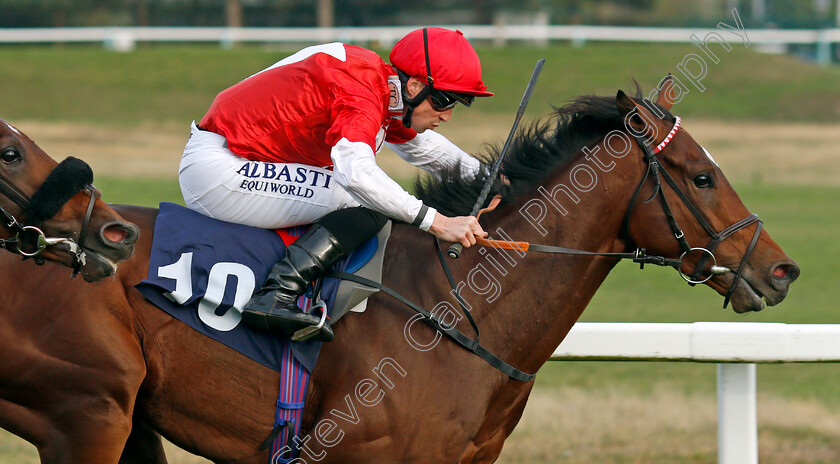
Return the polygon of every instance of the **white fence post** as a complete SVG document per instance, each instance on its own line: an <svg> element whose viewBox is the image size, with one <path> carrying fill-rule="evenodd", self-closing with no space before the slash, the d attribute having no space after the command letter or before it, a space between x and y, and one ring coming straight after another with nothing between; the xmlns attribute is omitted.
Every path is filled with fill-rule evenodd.
<svg viewBox="0 0 840 464"><path fill-rule="evenodd" d="M104 41L105 48L109 50L121 52L128 52L133 51L136 47L136 38L132 28L115 28L108 31L109 33Z"/></svg>
<svg viewBox="0 0 840 464"><path fill-rule="evenodd" d="M717 364L718 422L718 464L758 464L758 457L757 424L756 415L756 364L725 364Z"/></svg>
<svg viewBox="0 0 840 464"><path fill-rule="evenodd" d="M659 323L583 323L575 325L552 355L551 360L648 361L690 361L723 363L718 365L718 464L758 464L758 446L756 408L756 363L801 362L840 362L840 324L796 324L731 322Z"/></svg>

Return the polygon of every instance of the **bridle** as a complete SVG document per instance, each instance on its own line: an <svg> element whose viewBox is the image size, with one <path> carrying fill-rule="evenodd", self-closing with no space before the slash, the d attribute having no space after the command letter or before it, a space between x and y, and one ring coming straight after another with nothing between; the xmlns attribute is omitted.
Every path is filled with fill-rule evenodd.
<svg viewBox="0 0 840 464"><path fill-rule="evenodd" d="M691 285L705 283L717 273L726 273L730 269L718 267L714 252L722 241L744 228L754 223L758 224L752 238L736 271L733 280L726 292L723 307L726 307L740 280L746 263L754 250L761 232L763 223L754 212L718 232L713 228L702 213L679 187L672 177L656 157L669 143L681 126L681 118L675 117L674 127L660 144L653 148L643 138L636 136L636 141L641 147L648 167L642 180L633 195L623 225L624 236L629 238L629 223L638 196L647 178L651 178L655 191L645 203L652 201L655 197L659 197L669 226L681 250L680 262L689 254L695 251L703 252L691 275L685 275L679 267L680 275ZM662 189L661 178L666 181L710 237L710 242L704 247L691 247L686 239L673 214L667 199ZM713 272L701 279L703 271L711 259Z"/></svg>
<svg viewBox="0 0 840 464"><path fill-rule="evenodd" d="M674 125L663 141L653 149L643 137L635 136L636 141L642 149L647 168L643 177L634 192L622 225L622 236L629 237L630 220L637 200L642 188L649 178L653 184L654 192L644 203L650 203L655 197L659 198L670 229L680 248L681 256L676 259L659 256L647 255L645 249L638 247L634 253L601 253L570 249L561 247L500 240L476 239L480 245L492 247L549 253L610 257L622 259L631 259L643 268L645 264L650 264L675 267L683 279L691 285L704 283L714 276L731 272L729 268L718 266L714 252L722 241L744 228L754 223L758 224L751 240L735 273L732 281L726 292L723 307L726 308L730 299L742 277L744 268L756 245L761 232L763 223L756 214L751 214L718 232L713 228L705 217L680 188L656 156L668 145L681 127L681 118L675 117ZM692 247L688 242L674 215L662 188L663 177L711 238L709 243L704 247ZM703 253L689 276L681 271L683 260L691 253L697 251ZM703 271L711 260L710 273L703 278Z"/></svg>
<svg viewBox="0 0 840 464"><path fill-rule="evenodd" d="M676 117L674 125L664 141L652 149L642 137L635 137L644 152L644 160L647 164L646 172L634 192L622 225L622 234L629 238L629 222L637 199L644 184L650 178L654 185L654 192L645 204L659 197L671 230L680 247L682 253L678 259L647 255L644 249L638 247L634 253L602 253L507 240L476 239L479 245L497 248L517 250L523 253L528 251L585 256L600 256L623 259L631 259L643 268L645 264L650 264L675 267L690 285L707 282L713 275L731 272L728 268L717 266L714 251L721 242L738 231L757 221L758 226L735 274L734 278L725 296L724 309L741 278L743 270L757 243L763 224L754 213L717 232L679 187L656 157L668 144L680 128L680 118ZM381 290L403 303L418 313L419 317L437 331L447 336L454 342L483 359L495 368L514 379L524 382L532 381L536 376L517 369L488 350L480 344L480 331L459 291L459 287L453 276L440 247L439 239L435 238L435 248L443 270L464 315L475 333L475 337L471 338L461 332L453 325L442 321L440 317L412 302L392 289L370 279L340 271L330 270L327 275L354 282ZM662 189L661 178L665 179L711 237L709 244L703 248L690 246L676 220ZM681 269L683 260L692 251L704 251L691 276L683 273ZM487 208L480 211L477 216L494 209L502 198L497 195ZM708 262L712 259L711 273L705 278L699 278ZM495 182L491 175L486 182Z"/></svg>
<svg viewBox="0 0 840 464"><path fill-rule="evenodd" d="M71 267L73 271L72 276L78 275L86 260L84 245L96 198L95 194L96 190L92 183L92 172L86 162L70 157L60 163L49 175L32 197L28 197L0 172L0 193L18 206L31 220L33 224L25 225L19 221L8 211L0 205L0 215L4 224L14 235L8 238L0 238L0 247L25 258L33 258L37 264L43 264L45 260L41 254L49 247L63 244L68 247L67 251L72 259ZM54 216L67 201L80 191L86 191L89 195L89 201L77 240L64 237L48 237L38 225L44 221Z"/></svg>

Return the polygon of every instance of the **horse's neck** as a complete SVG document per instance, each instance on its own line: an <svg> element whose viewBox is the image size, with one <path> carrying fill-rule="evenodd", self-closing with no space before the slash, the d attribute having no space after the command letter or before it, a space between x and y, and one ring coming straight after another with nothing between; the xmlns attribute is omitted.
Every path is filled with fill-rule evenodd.
<svg viewBox="0 0 840 464"><path fill-rule="evenodd" d="M499 288L498 297L492 302L485 301L474 313L481 320L482 342L494 351L505 354L507 360L527 371L534 372L545 362L572 326L616 263L615 259L571 256L530 252L522 256L515 251L504 254L498 250L487 250L483 254L473 253L475 267L481 265L488 274L495 274ZM622 159L613 159L604 153L601 157L604 167L616 162L612 169L605 172L592 161L579 156L544 182L541 189L535 189L512 202L487 229L494 238L501 239L502 231L512 239L594 252L611 252L624 251L625 245L618 237L633 190L641 175L641 162L631 154ZM590 191L586 186L572 182L570 175L582 163L598 175ZM534 217L540 208L546 208L545 218L538 222ZM578 203L561 191L566 189L579 199ZM586 175L578 173L578 180L586 180ZM533 209L523 211L530 200Z"/></svg>

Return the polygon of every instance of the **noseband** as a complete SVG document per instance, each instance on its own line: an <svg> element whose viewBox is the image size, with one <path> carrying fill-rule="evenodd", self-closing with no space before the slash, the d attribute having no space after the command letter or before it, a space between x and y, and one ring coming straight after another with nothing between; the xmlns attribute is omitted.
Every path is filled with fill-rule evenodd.
<svg viewBox="0 0 840 464"><path fill-rule="evenodd" d="M85 262L84 244L95 201L95 189L92 184L93 177L92 170L84 161L69 156L52 171L31 198L28 198L8 179L0 173L0 194L14 202L30 219L34 225L24 225L0 205L0 213L5 225L15 234L12 238L0 239L0 247L28 258L32 258L40 265L45 261L41 254L48 247L63 244L67 244L72 260L73 277L80 271ZM81 190L89 193L89 200L78 239L47 237L38 225L55 216L66 203Z"/></svg>
<svg viewBox="0 0 840 464"><path fill-rule="evenodd" d="M700 211L680 188L656 157L659 152L667 146L681 126L681 119L676 116L674 126L664 140L653 149L642 137L636 136L636 140L644 153L644 159L648 166L644 176L633 194L623 225L623 235L629 238L629 226L632 213L640 191L648 178L653 182L654 192L644 203L648 203L658 196L669 226L682 252L679 261L694 251L703 253L690 276L686 275L678 268L680 274L691 286L710 280L714 275L728 273L730 269L718 266L714 253L718 245L724 240L744 228L754 223L758 224L751 240L735 273L732 281L725 295L723 308L725 309L742 276L743 270L757 243L763 224L756 214L751 214L718 232L712 227ZM704 247L691 247L686 239L673 214L667 199L662 189L661 179L664 179L670 186L711 238L709 243ZM711 259L712 264L710 274L702 279L703 271Z"/></svg>

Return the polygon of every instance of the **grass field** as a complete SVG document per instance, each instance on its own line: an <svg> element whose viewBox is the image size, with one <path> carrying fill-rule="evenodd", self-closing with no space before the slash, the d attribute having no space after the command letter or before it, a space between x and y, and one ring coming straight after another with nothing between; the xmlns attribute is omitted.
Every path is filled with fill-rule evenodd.
<svg viewBox="0 0 840 464"><path fill-rule="evenodd" d="M741 315L720 308L723 299L706 287L689 288L670 270L617 266L582 317L586 321L651 322L730 321L808 323L840 323L835 297L840 276L840 243L836 240L840 213L840 68L824 70L790 57L761 55L733 43L733 49L708 69L705 92L693 91L675 109L695 138L714 154L750 209L760 215L771 235L803 269L784 304L755 314ZM216 92L283 56L288 51L253 47L222 50L212 47L160 47L144 47L131 54L108 53L93 47L0 47L0 59L15 66L0 67L0 115L27 133L57 159L69 153L90 161L96 173L96 183L109 202L154 205L161 201L181 201L175 173L189 121L202 115ZM716 461L715 367L710 363L548 363L541 371L531 403L499 462L507 464L532 463L710 463ZM499 95L466 111L460 108L444 132L463 147L476 152L484 141L500 142L505 137L531 68L539 56L549 59L528 114L541 115L575 95L585 93L612 94L634 75L647 90L694 48L680 45L603 45L559 46L543 50L520 48L478 50L486 67L485 80ZM840 371L837 365L759 365L758 370L761 463L840 463ZM0 463L36 463L33 447L0 433ZM413 172L384 152L380 164L406 183ZM170 463L207 462L172 449Z"/></svg>
<svg viewBox="0 0 840 464"><path fill-rule="evenodd" d="M708 63L705 77L700 80L703 91L692 85L678 72L677 67L687 55L699 53L695 46L659 44L591 44L581 48L562 45L541 49L525 47L479 48L485 83L498 95L476 102L474 112L514 114L536 60L544 56L547 61L529 108L529 114L543 114L578 94L614 95L618 89L629 89L631 79L636 78L646 93L669 72L682 79L689 92L680 103L680 114L690 117L776 121L837 121L840 117L840 68L822 69L791 56L762 55L735 43L730 52L718 51L719 64ZM0 62L7 63L0 71L0 117L10 120L33 119L43 120L84 121L110 125L131 125L147 121L180 123L201 117L216 93L287 55L295 50L263 47L242 47L226 50L211 46L147 46L126 54L105 51L98 47L21 47L0 47Z"/></svg>

